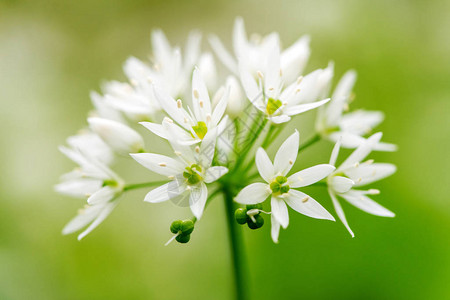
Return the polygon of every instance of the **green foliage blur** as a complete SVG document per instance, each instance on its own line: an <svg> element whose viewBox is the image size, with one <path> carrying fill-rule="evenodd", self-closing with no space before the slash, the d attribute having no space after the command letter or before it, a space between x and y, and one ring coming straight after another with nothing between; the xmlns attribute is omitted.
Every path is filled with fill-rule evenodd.
<svg viewBox="0 0 450 300"><path fill-rule="evenodd" d="M162 245L171 237L169 227L172 221L189 216L189 211L169 203L154 205L142 202L146 189L129 193L106 221L83 241L77 242L76 235L62 236L61 229L84 202L54 194L53 187L60 175L75 166L56 149L69 136L86 125L85 117L90 109L89 90L98 90L103 80L124 79L121 67L126 58L131 55L144 59L150 51L149 35L152 28L162 28L173 43L182 44L190 28L198 28L206 34L215 32L230 45L232 26L236 15L244 17L248 32L268 33L274 30L279 31L285 47L307 32L312 38L312 57L307 71L326 66L329 60L335 61L337 78L348 69L357 69L356 99L352 107L385 111L386 120L378 129L384 132L384 140L399 144L397 153L375 153L375 160L396 163L399 172L376 185L383 192L375 199L398 215L393 219L374 217L343 203L347 216L356 236L353 240L342 224L311 219L290 211L291 221L289 228L280 234L280 244L274 245L270 238L269 222L260 230L252 231L244 226L250 296L258 299L450 299L450 158L450 17L450 1L388 1L329 0L307 1L225 1L197 0L110 1L0 0L0 299L230 299L233 295L230 258L223 202L219 199L212 203L187 244ZM327 162L332 144L321 142L299 157L298 168ZM129 168L130 180L152 179L152 174L137 164ZM323 188L311 188L307 191L329 209L333 207ZM308 130L312 128L313 112L300 119L301 141L306 139ZM142 131L151 142L152 134Z"/></svg>

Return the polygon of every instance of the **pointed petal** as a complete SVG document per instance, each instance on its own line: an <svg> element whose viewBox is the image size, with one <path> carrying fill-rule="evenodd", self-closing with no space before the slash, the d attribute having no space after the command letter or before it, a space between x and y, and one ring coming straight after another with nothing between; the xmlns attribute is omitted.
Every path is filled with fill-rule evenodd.
<svg viewBox="0 0 450 300"><path fill-rule="evenodd" d="M212 48L217 56L224 66L228 68L231 72L237 75L238 73L238 68L236 60L234 59L216 35L211 35L208 40Z"/></svg>
<svg viewBox="0 0 450 300"><path fill-rule="evenodd" d="M206 116L212 114L211 107L211 103L207 88L203 78L201 78L200 72L196 67L193 72L192 85L192 100L194 112L196 117L198 121L206 121Z"/></svg>
<svg viewBox="0 0 450 300"><path fill-rule="evenodd" d="M207 132L200 146L199 157L199 161L202 166L206 168L210 168L214 155L216 146L217 134L217 128L213 128L213 129Z"/></svg>
<svg viewBox="0 0 450 300"><path fill-rule="evenodd" d="M332 151L330 159L329 164L335 166L339 153L341 143L341 139L339 138L334 147Z"/></svg>
<svg viewBox="0 0 450 300"><path fill-rule="evenodd" d="M185 167L185 165L177 160L166 156L152 153L140 153L138 154L130 154L132 158L145 167L154 172L166 176L173 176L182 173Z"/></svg>
<svg viewBox="0 0 450 300"><path fill-rule="evenodd" d="M353 232L349 226L347 221L343 210L338 200L332 191L329 188L329 194L332 200L336 213L341 221L347 229L353 238L355 236Z"/></svg>
<svg viewBox="0 0 450 300"><path fill-rule="evenodd" d="M289 223L289 217L288 210L286 204L284 200L274 196L272 196L271 201L271 211L275 218L280 224L284 229L286 229Z"/></svg>
<svg viewBox="0 0 450 300"><path fill-rule="evenodd" d="M271 193L270 189L268 184L264 183L254 183L247 186L241 190L235 198L234 200L239 203L248 205L252 204L256 204L264 202Z"/></svg>
<svg viewBox="0 0 450 300"><path fill-rule="evenodd" d="M289 172L296 160L298 152L299 144L299 134L297 130L290 136L286 140L280 147L276 154L274 161L274 170L276 174L279 173L285 175Z"/></svg>
<svg viewBox="0 0 450 300"><path fill-rule="evenodd" d="M228 172L228 168L221 166L213 166L215 167L211 167L206 170L206 174L204 180L205 183L211 183L217 180L227 173Z"/></svg>
<svg viewBox="0 0 450 300"><path fill-rule="evenodd" d="M154 203L158 203L166 201L176 197L183 193L186 189L186 187L182 182L175 180L174 180L154 189L148 193L145 197L144 201L147 202Z"/></svg>
<svg viewBox="0 0 450 300"><path fill-rule="evenodd" d="M356 183L355 186L361 186L369 184L373 182L378 181L391 175L396 172L396 166L392 164L387 163L383 163L365 164L363 163L354 168L349 169L344 173L348 176Z"/></svg>
<svg viewBox="0 0 450 300"><path fill-rule="evenodd" d="M394 213L380 205L365 195L363 191L352 190L348 192L340 195L342 197L346 200L351 204L360 209L370 214L386 217L395 217Z"/></svg>
<svg viewBox="0 0 450 300"><path fill-rule="evenodd" d="M139 124L143 125L146 128L156 135L165 139L168 139L168 136L166 131L162 125L150 122L140 122Z"/></svg>
<svg viewBox="0 0 450 300"><path fill-rule="evenodd" d="M344 177L340 176L333 176L329 182L329 184L333 191L337 192L338 193L344 193L348 191L354 186L355 182L349 178Z"/></svg>
<svg viewBox="0 0 450 300"><path fill-rule="evenodd" d="M378 143L381 138L382 134L381 132L380 132L373 135L366 140L343 162L337 170L338 171L340 171L348 168L353 166L361 161L370 154L375 144Z"/></svg>
<svg viewBox="0 0 450 300"><path fill-rule="evenodd" d="M106 204L96 219L92 222L90 226L78 236L78 240L80 240L90 233L91 232L106 219L113 210L117 205L119 201L114 201Z"/></svg>
<svg viewBox="0 0 450 300"><path fill-rule="evenodd" d="M206 186L202 181L198 187L191 187L191 191L189 201L191 210L194 215L197 219L201 218L204 210L208 195L208 191Z"/></svg>
<svg viewBox="0 0 450 300"><path fill-rule="evenodd" d="M317 182L326 177L334 171L335 167L331 165L327 164L321 164L306 169L298 172L290 176L288 179L289 186L292 188L297 188L307 186Z"/></svg>
<svg viewBox="0 0 450 300"><path fill-rule="evenodd" d="M274 176L275 174L273 165L264 149L260 147L257 151L256 154L255 160L258 171L261 176L266 182L270 182Z"/></svg>
<svg viewBox="0 0 450 300"><path fill-rule="evenodd" d="M285 201L291 208L300 213L307 216L318 219L325 219L335 221L334 217L320 204L315 200L308 195L302 192L295 190L290 190L287 197L285 197Z"/></svg>
<svg viewBox="0 0 450 300"><path fill-rule="evenodd" d="M299 114L316 108L325 104L326 103L330 101L330 98L319 101L310 103L303 104L287 107L284 109L286 115L290 116Z"/></svg>
<svg viewBox="0 0 450 300"><path fill-rule="evenodd" d="M98 204L103 202L107 202L113 199L115 195L116 191L112 187L108 186L105 186L90 196L87 200L88 205L93 205Z"/></svg>
<svg viewBox="0 0 450 300"><path fill-rule="evenodd" d="M280 228L280 224L276 219L272 213L271 215L271 236L274 243L278 243Z"/></svg>

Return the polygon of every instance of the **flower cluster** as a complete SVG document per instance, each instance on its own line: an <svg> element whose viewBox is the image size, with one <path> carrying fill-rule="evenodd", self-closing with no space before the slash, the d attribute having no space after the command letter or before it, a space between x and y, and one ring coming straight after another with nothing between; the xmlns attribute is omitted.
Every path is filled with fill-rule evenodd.
<svg viewBox="0 0 450 300"><path fill-rule="evenodd" d="M238 18L235 23L232 39L233 52L228 51L217 36L209 36L209 44L214 53L201 51L201 33L195 32L189 34L184 51L171 45L161 30L153 31L151 37L153 51L150 62L130 57L123 66L128 82L111 81L103 86L102 94L92 92L91 97L94 108L87 120L89 125L76 135L68 138L67 145L60 147L61 152L78 165L75 170L62 176L55 190L66 195L86 199L86 205L63 229L64 235L86 228L77 238L83 238L102 222L117 205L125 192L138 188L151 188L143 201L153 203L171 201L181 206L189 206L193 218L184 220L175 220L171 225L172 239L182 243L188 242L196 224L202 217L209 202L222 194L237 222L255 230L263 226L265 216L270 215L272 240L278 242L280 228L286 229L289 224L288 207L308 217L335 221L334 217L314 198L302 191L305 186L323 186L327 188L337 216L353 236L338 199L342 199L364 211L378 216L393 217L393 213L373 201L369 196L379 194L379 189L362 190L358 188L391 175L396 170L395 165L364 160L372 151L394 151L397 146L381 141L382 133L370 133L383 119L382 112L361 110L349 111L349 104L354 98L352 91L356 78L355 71L347 71L331 93L334 69L332 63L322 69L303 74L310 55L309 36L302 37L286 49L282 49L278 33L273 33L262 37L254 35L248 40L242 19ZM130 184L117 175L112 169L118 156L129 157L130 164L135 162L161 176L161 181ZM321 139L335 143L329 162L298 170L296 164L298 154ZM307 133L297 129L282 143L276 140L280 134L296 124L294 117L309 111L315 111L317 117L314 132ZM152 153L151 143L145 144L139 128L147 128L153 144L166 142L173 151L163 154ZM336 163L340 147L355 149L337 168ZM266 151L270 145L280 145L272 161ZM311 137L300 144L304 135ZM222 63L216 65L215 57Z"/></svg>

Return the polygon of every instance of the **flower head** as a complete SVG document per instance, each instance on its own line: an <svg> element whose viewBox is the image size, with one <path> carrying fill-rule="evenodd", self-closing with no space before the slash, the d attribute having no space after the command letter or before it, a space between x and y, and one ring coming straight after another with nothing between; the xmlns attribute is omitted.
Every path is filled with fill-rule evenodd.
<svg viewBox="0 0 450 300"><path fill-rule="evenodd" d="M379 194L379 190L372 189L366 190L359 190L354 188L366 185L392 175L396 170L395 165L386 163L373 163L373 159L362 162L370 153L379 142L382 136L382 133L376 133L362 143L334 172L327 177L328 191L334 205L337 214L352 236L354 238L354 234L349 226L342 208L336 196L340 197L356 207L368 213L379 216L390 217L394 217L395 214L378 204L367 196ZM335 165L339 153L340 141L338 141L333 149L330 161L330 165Z"/></svg>
<svg viewBox="0 0 450 300"><path fill-rule="evenodd" d="M286 204L296 211L312 218L334 220L334 219L318 202L308 195L295 189L310 185L317 182L326 177L335 169L334 166L326 164L319 165L300 171L288 176L288 174L296 160L299 146L299 134L296 130L280 147L276 154L273 164L264 149L260 148L257 151L255 161L259 173L266 183L254 183L247 186L236 196L235 201L242 204L257 204L265 201L270 195L271 199L272 225L273 227L272 237L275 243L278 241L279 226L287 228L289 221L289 217Z"/></svg>

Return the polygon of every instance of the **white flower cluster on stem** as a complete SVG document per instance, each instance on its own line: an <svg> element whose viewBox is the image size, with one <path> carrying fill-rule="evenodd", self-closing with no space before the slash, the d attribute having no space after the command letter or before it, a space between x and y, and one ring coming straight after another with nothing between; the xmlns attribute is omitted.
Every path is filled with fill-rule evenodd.
<svg viewBox="0 0 450 300"><path fill-rule="evenodd" d="M334 71L332 62L324 68L303 74L310 55L309 36L304 36L286 49L282 49L278 33L272 33L263 37L254 35L248 40L242 19L236 18L233 34L233 52L229 52L217 36L211 35L208 41L215 55L201 51L201 34L195 31L189 34L184 51L171 45L161 30L153 31L151 37L153 51L150 61L145 62L133 57L127 60L123 68L129 82L112 81L104 85L101 94L91 93L94 109L87 119L89 125L78 134L69 138L60 150L78 166L73 172L63 175L55 190L63 194L86 199L86 205L63 229L64 235L86 228L77 238L82 239L104 220L118 204L121 196L129 190L153 187L144 198L146 202L157 203L169 200L181 206L189 206L193 218L184 221L176 220L169 228L179 243L188 243L197 221L201 219L209 202L221 194L237 223L256 229L264 226L264 215L270 215L272 240L278 243L280 228L286 229L289 224L289 208L308 217L335 221L334 217L319 203L330 199L315 199L301 190L307 186L323 186L327 188L337 216L353 236L339 199L373 215L391 217L395 215L368 197L380 193L375 189L362 190L358 188L391 175L397 169L392 164L363 161L372 151L394 151L397 146L381 141L381 133L371 134L373 128L382 122L383 114L377 111L349 110L356 73L348 70L331 93ZM161 176L161 182L127 183L112 170L116 156L124 156ZM300 170L296 167L297 155L321 139L335 143L329 163L316 165ZM279 134L293 118L310 110L317 114L314 132L307 132L297 129L283 142L277 141ZM336 168L339 147L355 149L353 153ZM173 152L163 154L151 153L154 143L168 143ZM144 145L144 138L138 133L139 127L148 129L153 135L151 144ZM272 161L266 151L273 143L280 146ZM313 137L303 144L300 135ZM223 64L216 65L214 56Z"/></svg>

